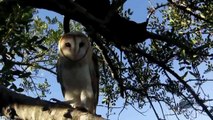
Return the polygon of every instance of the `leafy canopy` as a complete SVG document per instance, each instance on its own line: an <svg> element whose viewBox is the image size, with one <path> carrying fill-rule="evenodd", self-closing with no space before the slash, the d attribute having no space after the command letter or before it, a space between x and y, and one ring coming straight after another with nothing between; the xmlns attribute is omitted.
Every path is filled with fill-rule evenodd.
<svg viewBox="0 0 213 120"><path fill-rule="evenodd" d="M197 117L190 114L193 112L204 114L203 110L211 117L208 113L211 110L212 96L207 95L203 88L204 83L211 83L207 76L213 69L212 61L213 57L212 50L213 43L212 39L213 17L213 2L206 0L177 0L169 0L165 3L159 3L148 8L148 11L151 15L148 21L147 29L150 33L155 34L156 38L148 39L144 42L139 43L127 46L122 46L115 42L110 42L100 34L96 34L96 36L90 36L95 47L94 51L99 60L101 80L100 85L100 91L104 98L101 104L106 104L109 109L108 116L117 103L116 101L120 98L120 91L124 91L124 101L123 108L130 106L134 107L138 111L142 111L148 105L153 109L155 114L158 119L166 119L162 105L167 106L179 120L179 115L183 115L187 118L192 118ZM46 79L42 82L38 81L38 73L42 70L55 74L55 65L57 58L57 41L63 32L61 23L55 18L52 19L47 16L45 22L36 15L36 10L31 8L20 8L20 5L11 6L10 12L6 9L3 3L1 3L0 12L0 34L1 38L0 51L1 55L0 60L1 64L0 77L0 83L19 92L25 90L40 91L39 96L45 96L45 93L48 93L49 84ZM120 7L120 14L128 18L134 11L128 10L124 10ZM88 33L88 28L84 29L78 24L72 21L73 30L84 30ZM158 113L154 104L159 105L163 114ZM21 86L14 84L18 79ZM50 25L57 25L57 28L51 28ZM117 81L122 81L120 86Z"/></svg>

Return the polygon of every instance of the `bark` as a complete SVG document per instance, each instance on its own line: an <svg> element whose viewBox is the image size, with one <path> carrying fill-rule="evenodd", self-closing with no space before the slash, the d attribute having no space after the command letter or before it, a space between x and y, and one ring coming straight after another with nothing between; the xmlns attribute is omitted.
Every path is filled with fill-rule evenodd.
<svg viewBox="0 0 213 120"><path fill-rule="evenodd" d="M5 116L8 118L12 119L23 120L68 120L103 120L105 119L101 117L96 115L93 115L87 112L83 112L79 110L71 108L69 105L63 104L59 102L54 103L49 101L42 100L38 98L35 98L29 97L25 95L19 94L13 91L12 91L1 85L0 86L0 115Z"/></svg>

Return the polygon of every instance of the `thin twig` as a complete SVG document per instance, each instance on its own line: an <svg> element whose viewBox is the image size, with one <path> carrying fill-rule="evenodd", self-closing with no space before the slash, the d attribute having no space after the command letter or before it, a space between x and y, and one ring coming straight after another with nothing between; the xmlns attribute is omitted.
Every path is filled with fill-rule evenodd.
<svg viewBox="0 0 213 120"><path fill-rule="evenodd" d="M154 112L156 117L157 117L158 120L161 120L153 104L152 103L151 99L149 98L148 93L146 96Z"/></svg>
<svg viewBox="0 0 213 120"><path fill-rule="evenodd" d="M175 6L181 10L182 10L187 13L194 16L195 17L208 23L213 24L213 22L206 19L198 15L187 9L187 7L182 5L177 4L171 0L168 0L171 4Z"/></svg>
<svg viewBox="0 0 213 120"><path fill-rule="evenodd" d="M199 97L187 82L181 78L178 74L161 62L157 60L152 56L149 54L148 54L144 51L137 49L132 49L131 52L134 52L139 54L147 58L149 61L154 63L158 65L167 71L171 74L176 78L177 78L179 82L183 84L188 91L189 91L196 101L203 109L212 120L213 118L213 117L209 110L208 110L206 105L204 104L202 99L199 98Z"/></svg>
<svg viewBox="0 0 213 120"><path fill-rule="evenodd" d="M14 61L11 61L15 64L18 65L22 65L35 67L35 66L34 64L30 63L26 63ZM37 64L36 67L37 67L47 71L55 75L58 74L56 72L52 71L52 70L42 66L38 65Z"/></svg>

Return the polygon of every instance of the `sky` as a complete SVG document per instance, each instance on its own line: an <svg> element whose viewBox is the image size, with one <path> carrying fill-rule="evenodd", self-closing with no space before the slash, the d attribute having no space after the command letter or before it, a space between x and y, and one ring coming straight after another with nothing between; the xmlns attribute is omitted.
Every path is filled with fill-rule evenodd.
<svg viewBox="0 0 213 120"><path fill-rule="evenodd" d="M132 0L126 2L125 5L124 9L132 8L131 9L133 12L134 10L132 17L131 15L131 20L132 20L139 23L139 22L143 22L146 21L147 15L147 11L145 6L149 5L148 1L144 2L141 0ZM123 111L119 117L120 120L129 120L133 118L135 119L133 120L141 120L141 118L146 119L144 118L148 119L153 120L151 119L150 119L150 115L144 116L143 116L139 113L135 111L132 107L129 107ZM46 99L55 98L62 100L63 100L63 97L61 91L60 86L56 81L56 77L53 75L48 75L48 80L51 80L51 91L52 91L50 95L48 95ZM43 18L44 19L47 15L51 17L55 17L55 16L60 20L62 21L63 20L63 16L56 13L44 10L39 10L39 17ZM114 109L112 112L112 116L111 114L109 118L111 120L117 120L118 118L118 113L122 110L120 109ZM97 114L99 114L106 118L107 110L105 107L97 107ZM124 101L121 98L117 104L118 107L122 106L124 105L122 105ZM98 102L101 103L103 97L101 95ZM43 72L42 75L46 75L50 73ZM113 115L113 112L114 113L116 114ZM152 119L155 120L155 119L156 118Z"/></svg>
<svg viewBox="0 0 213 120"><path fill-rule="evenodd" d="M133 10L133 15L129 19L138 23L146 21L147 15L147 6L151 5L150 4L148 1L136 0L126 1L124 8L125 9L131 8L132 12ZM156 120L156 117L154 116L153 115L152 110L148 110L150 111L149 114L144 115L144 116L134 110L135 109L131 107L127 107L118 117L119 112L120 114L121 109L115 109L112 111L112 115L110 115L109 119L112 120L117 120L118 118L121 120L129 120L134 118L134 120L141 120L142 118L145 120ZM61 91L60 86L56 81L56 77L53 75L49 75L48 78L49 76L48 80L51 80L51 91L52 91L50 95L48 95L46 99L55 98L62 100L63 100L63 97ZM56 13L44 10L39 10L39 17L43 18L44 19L47 15L51 17L55 17L55 16L60 20L62 21L63 20L63 16ZM107 108L103 107L97 107L97 114L99 114L106 118L107 110ZM124 106L123 105L124 100L121 98L120 98L116 105L118 107ZM101 95L99 98L99 103L101 103L103 97ZM43 72L42 75L45 75L49 73ZM150 108L145 108L145 111L149 109ZM150 118L150 116L153 116L153 117Z"/></svg>
<svg viewBox="0 0 213 120"><path fill-rule="evenodd" d="M120 114L121 109L114 109L111 116L108 118L111 120L117 120L118 118L121 120L157 120L157 119L152 110L148 107L150 106L146 106L143 110L144 111L148 111L142 115L139 113L135 111L133 107L128 107L121 113L119 117L118 116L119 112ZM149 0L152 2L150 2L147 0L128 0L125 4L125 9L130 8L131 8L132 11L134 11L132 17L131 15L131 20L132 20L139 23L145 21L147 17L147 6L154 5L155 5L154 1L161 2L165 0ZM61 91L60 85L57 83L56 76L52 74L50 74L44 71L43 70L40 74L41 78L43 75L43 77L48 76L47 78L49 83L51 84L51 89L50 87L51 94L47 95L47 100L53 98L60 99L58 100L63 100L63 97ZM55 17L55 15L58 19L62 21L63 20L63 16L56 13L44 10L39 10L39 16L44 19L46 17L44 16ZM104 107L98 107L97 110L97 114L99 114L106 118L107 109ZM212 87L213 84L204 84L206 91L209 92L213 90ZM207 117L198 115L198 119L196 120L209 120L209 118ZM118 107L123 106L122 105L124 101L121 97L117 103L117 104ZM166 115L167 114L170 114L166 107L164 106ZM173 117L167 117L167 120L173 120ZM103 97L101 96L100 95L99 102L100 104ZM213 77L210 73L208 76L208 78L213 78ZM180 116L181 120L185 120L185 118ZM29 95L34 96L30 93L26 95ZM158 111L160 108L156 106Z"/></svg>
<svg viewBox="0 0 213 120"><path fill-rule="evenodd" d="M118 118L121 120L131 120L129 119L139 120L143 119L144 120L157 120L157 119L152 110L152 109L149 108L149 106L145 106L147 107L144 107L142 112L145 112L144 115L139 114L141 113L136 112L133 107L128 107L119 115L121 116L117 115L120 113L121 109L115 109L112 111L112 115L110 115L109 119L112 120L117 120ZM150 6L148 7L155 5L155 1L157 0L149 0L151 1L145 0L147 1L139 0L130 0L126 2L124 8L125 9L131 8L132 12L133 10L133 15L129 19L138 23L146 21L147 15L147 7ZM56 81L56 76L54 75L52 75L46 72L41 72L41 77L42 75L44 76L48 75L48 82L52 83L51 84L51 94L47 96L47 98L45 99L56 98L60 100L63 100L63 97L61 91L60 86ZM62 21L63 20L63 16L56 13L44 10L39 10L39 17L43 18L44 19L47 15L50 17L55 17L55 16L60 20ZM107 109L104 107L99 107L101 106L97 107L97 114L99 114L106 118ZM213 85L213 84L209 85L210 84L204 84L206 91L212 91L212 89L211 85ZM197 120L209 120L209 118L204 116L198 115L197 114L198 118ZM120 98L116 105L118 107L122 106L122 105L124 101L122 98ZM165 110L165 114L172 114L166 109L169 109L164 106ZM99 102L100 104L103 97L101 95L99 98ZM165 119L170 120L174 119L172 118L174 117L168 117ZM156 2L165 2L165 0L159 0ZM156 106L157 110L161 110L160 109L157 104ZM210 73L207 77L212 78L212 76ZM182 116L181 115L181 120L183 120L186 118Z"/></svg>

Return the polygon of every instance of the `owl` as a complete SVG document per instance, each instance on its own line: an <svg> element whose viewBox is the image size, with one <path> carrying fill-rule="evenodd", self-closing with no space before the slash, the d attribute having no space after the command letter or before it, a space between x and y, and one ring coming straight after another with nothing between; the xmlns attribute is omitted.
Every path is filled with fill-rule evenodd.
<svg viewBox="0 0 213 120"><path fill-rule="evenodd" d="M58 47L59 51L59 56L56 69L57 69L57 81L60 83L63 95L65 99L65 102L70 104L73 108L78 108L86 110L91 113L95 114L96 112L96 107L98 103L99 87L99 81L98 66L97 62L94 58L93 53L93 49L87 37L87 36L80 32L71 32L63 35L59 41Z"/></svg>

